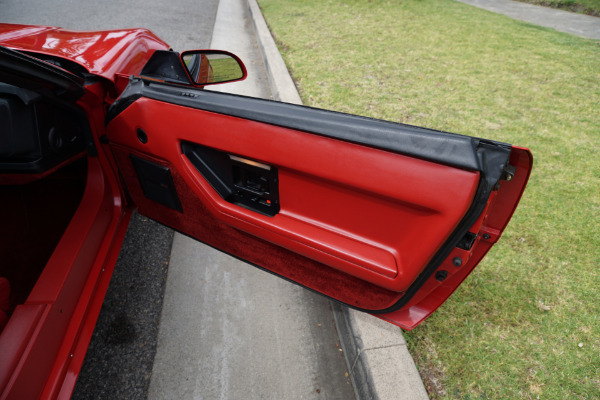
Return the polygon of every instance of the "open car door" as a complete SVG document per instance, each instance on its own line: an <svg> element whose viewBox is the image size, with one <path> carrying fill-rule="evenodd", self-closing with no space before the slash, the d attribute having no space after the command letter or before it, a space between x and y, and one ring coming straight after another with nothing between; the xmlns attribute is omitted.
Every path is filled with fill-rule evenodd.
<svg viewBox="0 0 600 400"><path fill-rule="evenodd" d="M104 147L114 156L126 193L142 214L235 257L350 306L368 312L409 330L415 327L441 305L475 267L500 236L521 197L531 169L532 157L528 150L503 143L283 103L161 83L132 77L128 87L109 110Z"/></svg>

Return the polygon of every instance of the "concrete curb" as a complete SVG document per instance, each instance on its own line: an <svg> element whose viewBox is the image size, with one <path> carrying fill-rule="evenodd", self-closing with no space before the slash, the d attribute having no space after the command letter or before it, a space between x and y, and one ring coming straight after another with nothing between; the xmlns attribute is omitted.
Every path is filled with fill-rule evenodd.
<svg viewBox="0 0 600 400"><path fill-rule="evenodd" d="M248 0L248 6L255 30L257 39L267 73L274 99L287 103L302 104L300 97L283 59L279 51L263 16L256 0Z"/></svg>
<svg viewBox="0 0 600 400"><path fill-rule="evenodd" d="M374 399L415 400L429 398L414 362L407 348L401 329L370 315L356 311L332 302L334 316L344 352L349 372L358 400ZM302 104L300 97L262 14L256 0L248 0L248 6L253 23L274 99L289 103Z"/></svg>
<svg viewBox="0 0 600 400"><path fill-rule="evenodd" d="M407 348L401 329L382 320L365 313L332 302L336 325L344 351L357 399L392 399L396 400L429 399L428 395L415 364Z"/></svg>

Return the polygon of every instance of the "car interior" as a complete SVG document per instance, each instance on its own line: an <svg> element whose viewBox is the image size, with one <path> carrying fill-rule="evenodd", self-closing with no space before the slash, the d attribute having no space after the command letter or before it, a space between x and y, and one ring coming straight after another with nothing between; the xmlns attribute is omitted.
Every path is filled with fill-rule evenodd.
<svg viewBox="0 0 600 400"><path fill-rule="evenodd" d="M48 94L42 85L38 92L32 85L10 84L5 79L0 85L0 124L2 131L0 138L0 236L0 354L0 388L5 388L14 377L15 368L23 368L23 377L35 373L28 368L49 368L52 358L45 360L44 355L58 351L55 336L65 331L75 310L76 300L84 287L90 268L82 268L79 252L101 204L106 197L101 191L91 189L99 182L90 180L91 168L89 153L90 127L84 112L71 102ZM20 365L20 359L25 352L36 355L31 363ZM44 338L34 342L33 338Z"/></svg>
<svg viewBox="0 0 600 400"><path fill-rule="evenodd" d="M0 238L0 331L17 306L25 303L81 201L86 181L86 166L84 136L84 128L73 110L53 104L35 92L0 82L0 123L3 128L3 133L0 138L0 209L2 224Z"/></svg>

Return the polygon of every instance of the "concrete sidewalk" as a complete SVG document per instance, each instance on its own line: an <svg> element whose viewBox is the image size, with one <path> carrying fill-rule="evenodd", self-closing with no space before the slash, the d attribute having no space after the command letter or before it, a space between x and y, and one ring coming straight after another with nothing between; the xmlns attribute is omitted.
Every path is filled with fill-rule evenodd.
<svg viewBox="0 0 600 400"><path fill-rule="evenodd" d="M514 19L523 21L538 25L555 29L555 30L580 36L593 39L600 40L600 18L586 15L580 14L509 0L456 0L464 3L488 10L497 13L506 15Z"/></svg>

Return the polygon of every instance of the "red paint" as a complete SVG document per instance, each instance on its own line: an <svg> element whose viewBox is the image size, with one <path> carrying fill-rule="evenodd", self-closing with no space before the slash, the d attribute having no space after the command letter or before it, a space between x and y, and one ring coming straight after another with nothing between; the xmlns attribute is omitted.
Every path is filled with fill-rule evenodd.
<svg viewBox="0 0 600 400"><path fill-rule="evenodd" d="M90 73L101 76L114 82L116 74L137 75L155 50L168 50L169 46L150 31L145 29L125 29L121 30L81 32L65 30L57 27L19 25L13 24L0 24L0 45L13 49L45 54L65 58L77 63L86 68Z"/></svg>

